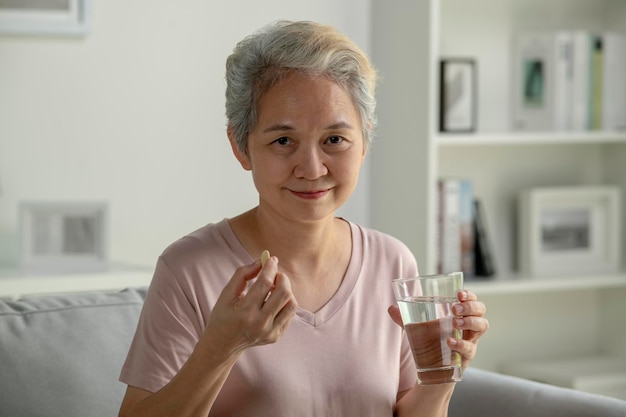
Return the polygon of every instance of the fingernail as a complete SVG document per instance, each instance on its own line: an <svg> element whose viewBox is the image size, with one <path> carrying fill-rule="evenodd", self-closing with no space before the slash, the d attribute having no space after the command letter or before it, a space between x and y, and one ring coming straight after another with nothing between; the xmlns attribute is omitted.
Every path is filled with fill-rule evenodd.
<svg viewBox="0 0 626 417"><path fill-rule="evenodd" d="M455 319L455 325L458 327L462 327L464 324L464 320L462 319Z"/></svg>
<svg viewBox="0 0 626 417"><path fill-rule="evenodd" d="M462 305L460 304L458 304L454 306L454 311L456 315L459 315L463 313L464 309Z"/></svg>
<svg viewBox="0 0 626 417"><path fill-rule="evenodd" d="M461 297L463 301L464 300L468 299L468 295L469 296L467 291L465 290L464 289L461 293Z"/></svg>
<svg viewBox="0 0 626 417"><path fill-rule="evenodd" d="M454 346L456 346L458 343L457 339L451 338L453 339L449 339L449 343Z"/></svg>

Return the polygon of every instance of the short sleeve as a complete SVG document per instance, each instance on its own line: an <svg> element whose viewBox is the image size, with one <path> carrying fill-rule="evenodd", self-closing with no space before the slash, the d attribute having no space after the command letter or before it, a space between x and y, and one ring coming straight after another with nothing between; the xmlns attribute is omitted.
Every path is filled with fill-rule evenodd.
<svg viewBox="0 0 626 417"><path fill-rule="evenodd" d="M193 304L185 294L184 289L161 256L157 262L153 279L150 285L138 323L137 329L121 372L120 382L152 392L156 392L164 386L175 376L191 354L203 331L200 318Z"/></svg>

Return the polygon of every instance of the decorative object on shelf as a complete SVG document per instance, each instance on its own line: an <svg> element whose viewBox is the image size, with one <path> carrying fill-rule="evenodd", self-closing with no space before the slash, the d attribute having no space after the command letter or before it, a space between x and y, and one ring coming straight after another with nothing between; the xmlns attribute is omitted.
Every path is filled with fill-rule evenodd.
<svg viewBox="0 0 626 417"><path fill-rule="evenodd" d="M476 109L477 97L476 74L476 65L474 60L470 58L450 58L440 60L440 88L439 129L443 132L472 132L476 130Z"/></svg>
<svg viewBox="0 0 626 417"><path fill-rule="evenodd" d="M521 272L532 277L554 277L570 275L613 273L619 270L621 262L621 196L619 187L607 186L538 188L523 191L520 196L519 205L519 264Z"/></svg>
<svg viewBox="0 0 626 417"><path fill-rule="evenodd" d="M83 36L89 31L91 18L91 0L75 0L53 1L29 0L0 1L0 34L25 35L50 35Z"/></svg>
<svg viewBox="0 0 626 417"><path fill-rule="evenodd" d="M71 272L102 271L108 269L108 205L104 202L23 202L20 206L21 239L20 266L24 272L48 273Z"/></svg>

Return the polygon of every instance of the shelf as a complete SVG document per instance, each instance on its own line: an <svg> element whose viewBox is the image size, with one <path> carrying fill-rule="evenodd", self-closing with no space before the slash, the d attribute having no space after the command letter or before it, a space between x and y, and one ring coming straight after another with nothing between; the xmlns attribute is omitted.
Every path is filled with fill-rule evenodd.
<svg viewBox="0 0 626 417"><path fill-rule="evenodd" d="M557 292L577 290L587 290L613 288L626 288L626 274L616 274L612 275L590 275L575 277L566 277L544 278L513 277L488 280L482 280L466 281L465 286L480 296L485 295L529 294L551 292Z"/></svg>
<svg viewBox="0 0 626 417"><path fill-rule="evenodd" d="M496 146L517 145L549 145L580 144L597 144L626 143L626 132L606 132L600 131L598 132L481 132L464 134L438 133L435 137L435 143L439 146L475 146L492 145Z"/></svg>
<svg viewBox="0 0 626 417"><path fill-rule="evenodd" d="M129 287L137 287L148 286L152 277L153 269L133 266L111 266L108 271L94 272L82 272L62 274L26 274L14 268L0 268L0 297L11 298L18 298L22 296L67 292L100 291L119 290Z"/></svg>

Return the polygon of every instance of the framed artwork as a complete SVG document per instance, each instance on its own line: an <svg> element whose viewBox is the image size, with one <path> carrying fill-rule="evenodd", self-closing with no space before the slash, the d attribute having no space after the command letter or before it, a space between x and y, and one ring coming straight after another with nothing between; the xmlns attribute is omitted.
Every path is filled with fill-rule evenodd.
<svg viewBox="0 0 626 417"><path fill-rule="evenodd" d="M476 73L476 65L474 59L464 58L449 58L440 61L440 85L439 130L442 132L471 132L476 130L476 116L477 96Z"/></svg>
<svg viewBox="0 0 626 417"><path fill-rule="evenodd" d="M25 35L55 35L82 36L88 33L91 20L91 0L0 0L0 34Z"/></svg>
<svg viewBox="0 0 626 417"><path fill-rule="evenodd" d="M621 196L619 188L610 186L599 186L595 187L570 187L530 189L522 192L519 202L519 259L521 272L532 277L553 277L588 274L614 273L620 269L621 259Z"/></svg>
<svg viewBox="0 0 626 417"><path fill-rule="evenodd" d="M105 270L108 266L108 205L102 202L23 202L20 206L20 234L21 238L20 265L23 270L41 273L98 271Z"/></svg>

